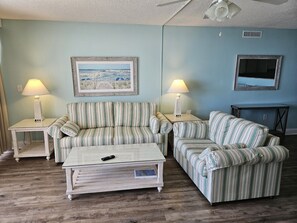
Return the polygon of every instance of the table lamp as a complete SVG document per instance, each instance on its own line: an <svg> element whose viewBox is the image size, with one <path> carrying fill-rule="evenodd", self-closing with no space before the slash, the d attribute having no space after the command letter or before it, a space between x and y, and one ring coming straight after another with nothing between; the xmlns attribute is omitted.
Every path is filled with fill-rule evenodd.
<svg viewBox="0 0 297 223"><path fill-rule="evenodd" d="M189 91L186 85L183 80L174 80L169 89L168 88L168 93L177 93L177 96L175 101L174 114L176 116L181 116L181 106L180 97L180 93L185 93L189 92Z"/></svg>
<svg viewBox="0 0 297 223"><path fill-rule="evenodd" d="M42 109L40 99L40 97L38 96L48 94L49 92L47 89L40 80L36 79L29 79L22 93L22 95L29 96L35 96L34 99L34 118L36 122L41 121L45 118L42 115Z"/></svg>

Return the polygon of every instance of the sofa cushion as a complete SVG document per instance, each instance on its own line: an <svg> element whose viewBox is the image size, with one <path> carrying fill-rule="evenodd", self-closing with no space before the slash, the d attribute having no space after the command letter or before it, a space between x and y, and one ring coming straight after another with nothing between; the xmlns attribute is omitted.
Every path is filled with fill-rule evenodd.
<svg viewBox="0 0 297 223"><path fill-rule="evenodd" d="M114 126L113 115L113 109L112 102L81 102L77 103L73 103L67 104L67 110L69 118L69 120L77 124L82 129L91 128L110 127Z"/></svg>
<svg viewBox="0 0 297 223"><path fill-rule="evenodd" d="M134 144L149 143L153 143L155 138L154 139L154 135L152 132L149 127L127 127L123 126L125 127L115 127L114 130L114 144Z"/></svg>
<svg viewBox="0 0 297 223"><path fill-rule="evenodd" d="M245 143L247 147L253 148L254 147L263 146L268 134L268 128L262 125L246 120L240 118L236 118L231 120L229 129L224 141L224 144Z"/></svg>
<svg viewBox="0 0 297 223"><path fill-rule="evenodd" d="M149 125L152 132L154 134L158 133L160 128L160 120L154 115L153 114L150 118L150 125Z"/></svg>
<svg viewBox="0 0 297 223"><path fill-rule="evenodd" d="M130 102L115 102L114 105L114 112L115 126L119 126L140 127L148 127L150 123L149 123L151 115L156 115L156 110L157 108L155 103L151 103L145 102L141 103L135 102L134 103Z"/></svg>
<svg viewBox="0 0 297 223"><path fill-rule="evenodd" d="M103 128L83 129L81 129L76 137L63 137L60 141L60 147L63 148L67 148L83 146L87 146L106 145L112 145L113 139L113 128L111 127L107 127Z"/></svg>
<svg viewBox="0 0 297 223"><path fill-rule="evenodd" d="M175 140L175 142L174 146L185 158L189 160L191 156L195 154L199 155L204 149L210 146L217 147L219 146L210 140L206 139L196 140L198 139L177 139L179 140Z"/></svg>
<svg viewBox="0 0 297 223"><path fill-rule="evenodd" d="M205 139L207 135L208 129L208 124L202 121L197 121L199 122L180 122L174 123L174 135L180 138L188 138Z"/></svg>
<svg viewBox="0 0 297 223"><path fill-rule="evenodd" d="M80 130L80 127L75 123L71 121L67 121L61 128L61 131L65 134L71 137L73 137L77 135Z"/></svg>
<svg viewBox="0 0 297 223"><path fill-rule="evenodd" d="M214 111L210 113L209 126L209 138L216 143L220 145L227 144L229 143L224 143L224 140L227 133L229 129L230 123L231 120L235 118L236 117L219 111Z"/></svg>

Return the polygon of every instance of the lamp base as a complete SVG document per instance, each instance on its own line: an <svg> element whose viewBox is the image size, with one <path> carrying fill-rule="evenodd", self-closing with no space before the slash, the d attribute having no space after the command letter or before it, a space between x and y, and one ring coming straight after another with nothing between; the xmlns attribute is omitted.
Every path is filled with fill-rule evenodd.
<svg viewBox="0 0 297 223"><path fill-rule="evenodd" d="M44 117L42 115L42 110L41 103L39 97L36 96L34 99L34 118L35 122L40 122L44 120Z"/></svg>
<svg viewBox="0 0 297 223"><path fill-rule="evenodd" d="M180 117L181 115L181 107L180 98L180 94L177 94L177 96L175 102L174 114L176 117Z"/></svg>

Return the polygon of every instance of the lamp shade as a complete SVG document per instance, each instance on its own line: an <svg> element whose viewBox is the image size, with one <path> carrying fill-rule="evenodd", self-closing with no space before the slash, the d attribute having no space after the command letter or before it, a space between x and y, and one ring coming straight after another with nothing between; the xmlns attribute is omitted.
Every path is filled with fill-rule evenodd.
<svg viewBox="0 0 297 223"><path fill-rule="evenodd" d="M47 89L39 79L29 79L22 93L22 95L30 96L34 96L47 94L50 92Z"/></svg>
<svg viewBox="0 0 297 223"><path fill-rule="evenodd" d="M174 80L169 89L168 88L168 93L185 93L189 92L189 91L184 81L182 80Z"/></svg>

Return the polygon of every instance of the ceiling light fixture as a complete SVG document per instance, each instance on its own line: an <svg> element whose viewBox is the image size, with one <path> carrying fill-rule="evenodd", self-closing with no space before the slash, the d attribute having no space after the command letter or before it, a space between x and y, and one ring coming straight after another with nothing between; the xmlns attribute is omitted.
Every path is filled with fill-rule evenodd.
<svg viewBox="0 0 297 223"><path fill-rule="evenodd" d="M207 10L205 13L205 16L211 20L221 22L226 20L227 19L231 19L241 11L241 8L235 4L227 0L214 0L211 5Z"/></svg>

